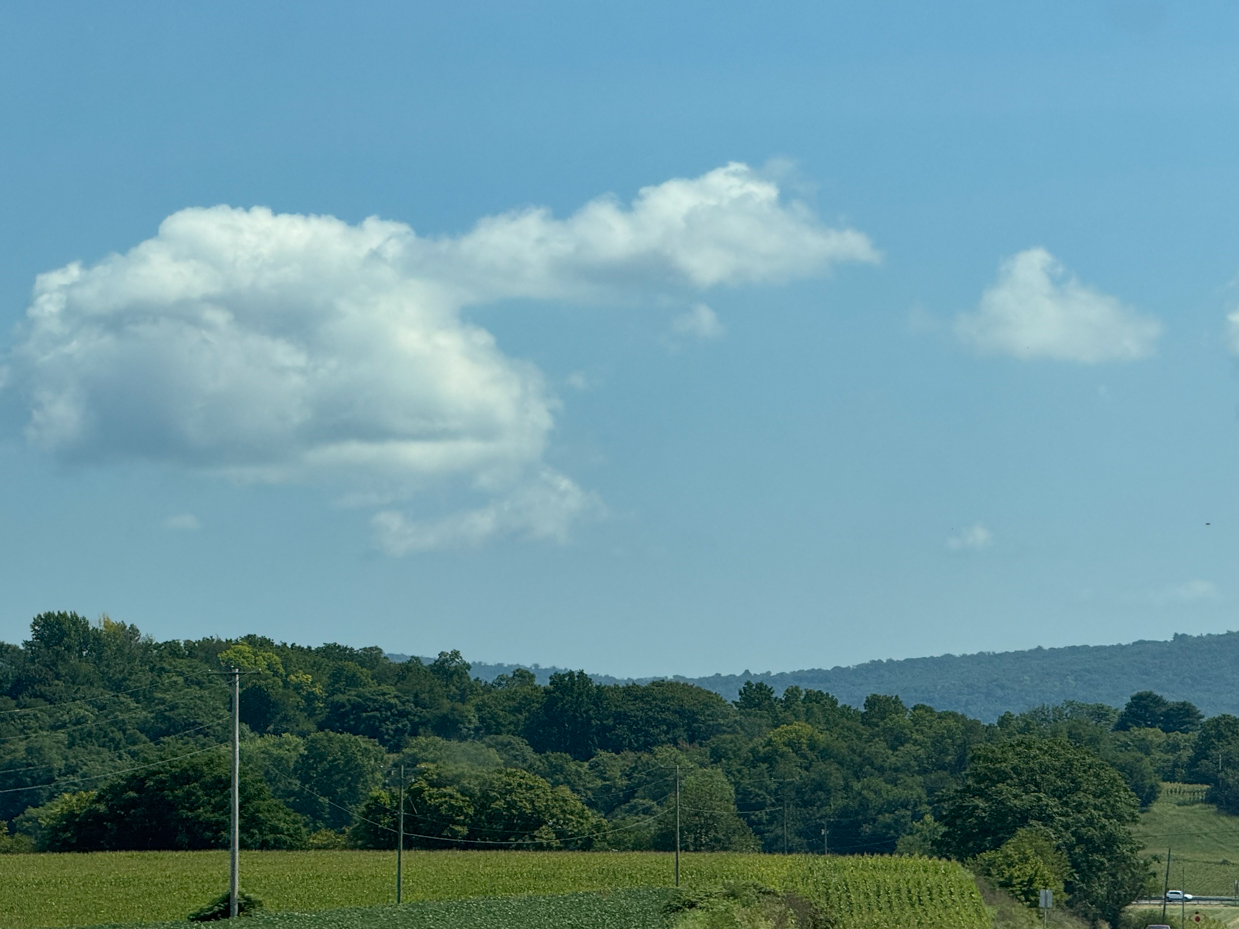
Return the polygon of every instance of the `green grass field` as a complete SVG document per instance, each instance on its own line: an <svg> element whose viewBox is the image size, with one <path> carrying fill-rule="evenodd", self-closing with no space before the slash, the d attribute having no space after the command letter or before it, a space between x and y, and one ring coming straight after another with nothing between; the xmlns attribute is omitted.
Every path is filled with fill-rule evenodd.
<svg viewBox="0 0 1239 929"><path fill-rule="evenodd" d="M687 888L708 888L732 882L757 882L814 899L839 918L841 929L935 928L988 929L993 923L969 874L957 864L935 860L886 857L859 858L744 854L690 854L682 856L682 885ZM9 855L0 860L0 925L7 929L124 924L178 920L222 891L227 881L227 855L219 852L153 853ZM668 888L672 882L672 856L652 853L495 852L417 852L405 856L405 901L465 901L492 898L485 907L516 906L493 898ZM317 852L251 852L242 854L242 887L262 897L271 913L310 913L349 907L379 907L394 900L394 852L321 851ZM600 922L523 923L520 929L544 926L611 926L610 918ZM416 919L408 905L393 917L375 909L373 919ZM336 923L311 921L305 925L328 927Z"/></svg>
<svg viewBox="0 0 1239 929"><path fill-rule="evenodd" d="M1157 888L1160 892L1168 846L1172 851L1170 886L1198 895L1230 895L1234 893L1234 882L1239 879L1239 818L1218 812L1213 805L1195 801L1190 793L1185 797L1176 797L1168 790L1168 796L1155 802L1148 811L1142 813L1136 831L1145 848L1145 853L1159 857Z"/></svg>

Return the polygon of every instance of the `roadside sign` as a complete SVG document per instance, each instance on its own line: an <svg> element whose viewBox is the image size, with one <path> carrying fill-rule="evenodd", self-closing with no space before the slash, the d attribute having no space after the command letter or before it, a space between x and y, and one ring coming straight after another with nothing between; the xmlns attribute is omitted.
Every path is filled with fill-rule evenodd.
<svg viewBox="0 0 1239 929"><path fill-rule="evenodd" d="M1039 907L1043 909L1048 909L1053 907L1053 891L1048 889L1043 889L1039 891L1040 899Z"/></svg>

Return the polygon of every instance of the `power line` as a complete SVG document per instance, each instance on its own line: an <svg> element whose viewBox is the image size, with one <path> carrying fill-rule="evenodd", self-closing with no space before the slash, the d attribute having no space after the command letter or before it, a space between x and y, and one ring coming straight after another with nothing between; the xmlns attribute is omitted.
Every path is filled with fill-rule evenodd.
<svg viewBox="0 0 1239 929"><path fill-rule="evenodd" d="M32 739L44 736L50 736L128 718L142 714L152 712L152 708L142 707L136 707L131 710L121 714L103 719L96 719L60 728L34 732L0 738L0 743L22 739Z"/></svg>
<svg viewBox="0 0 1239 929"><path fill-rule="evenodd" d="M157 767L213 750L230 743L218 743L212 746L182 755L152 763L136 766L98 775L57 780L44 784L0 790L0 794L7 794L17 792L50 788L66 784L78 783L114 777L136 771Z"/></svg>
<svg viewBox="0 0 1239 929"><path fill-rule="evenodd" d="M114 755L142 749L158 744L166 739L170 739L214 726L218 725L224 720L217 721L196 726L176 733L172 733L162 736L143 745L129 747L103 752L93 752L87 760L92 760L97 757ZM8 768L0 769L0 776L26 771L57 766L58 762L44 764L32 765L21 768Z"/></svg>
<svg viewBox="0 0 1239 929"><path fill-rule="evenodd" d="M406 837L425 839L438 842L451 842L459 844L500 846L539 845L555 842L560 844L617 833L638 827L661 818L669 813L671 807L649 817L612 829L551 839L505 840L465 839L405 832ZM313 791L281 772L273 771L278 776L314 797L349 814L355 819L392 833L397 831L390 826L367 818L355 811ZM665 802L670 798L670 794L658 802ZM415 817L423 819L422 815L414 813Z"/></svg>
<svg viewBox="0 0 1239 929"><path fill-rule="evenodd" d="M106 699L127 695L151 688L159 685L160 681L156 681L149 684L129 690L117 692L112 692L90 697L85 697L72 700L59 702L39 707L24 707L1 711L0 715L5 715L52 710L80 703Z"/></svg>

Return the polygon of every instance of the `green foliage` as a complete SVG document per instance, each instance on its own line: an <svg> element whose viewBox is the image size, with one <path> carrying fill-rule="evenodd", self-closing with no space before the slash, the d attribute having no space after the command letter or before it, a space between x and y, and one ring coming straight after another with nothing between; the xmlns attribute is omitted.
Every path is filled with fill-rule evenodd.
<svg viewBox="0 0 1239 929"><path fill-rule="evenodd" d="M1163 885L1167 845L1173 845L1171 887L1185 886L1193 894L1227 896L1232 894L1239 853L1239 818L1220 811L1212 804L1201 801L1188 801L1191 794L1177 785L1168 785L1162 798L1141 814L1133 833L1142 846L1142 854L1155 860L1153 866L1154 876L1148 891L1150 896L1160 895Z"/></svg>
<svg viewBox="0 0 1239 929"><path fill-rule="evenodd" d="M592 834L604 830L603 821L565 787L554 787L536 775L519 769L497 768L457 785L435 766L420 765L415 778L405 791L406 848L449 848L465 846L539 848L590 848ZM372 791L349 835L354 845L366 848L394 848L396 843L398 800L389 790Z"/></svg>
<svg viewBox="0 0 1239 929"><path fill-rule="evenodd" d="M357 735L376 741L389 751L397 751L417 732L425 716L413 702L391 686L375 686L337 694L328 700L326 714L321 725L329 730Z"/></svg>
<svg viewBox="0 0 1239 929"><path fill-rule="evenodd" d="M467 841L476 847L581 846L636 849L667 848L674 766L684 769L686 792L710 783L709 799L682 804L685 845L745 849L755 841L766 851L819 852L826 828L833 853L931 851L945 801L959 785L977 747L1018 737L1063 738L1114 767L1146 806L1156 798L1159 778L1182 777L1189 766L1227 770L1231 728L1209 720L1199 734L1150 728L1112 729L1119 712L1106 706L1070 702L1005 717L995 726L886 695L870 693L858 710L819 690L789 686L781 693L753 679L734 705L683 680L602 686L580 672L558 673L545 688L519 668L491 683L477 680L459 652L445 651L433 660L391 661L377 648L289 645L261 637L155 642L105 617L95 624L68 612L37 616L26 644L0 647L0 708L21 711L0 716L0 816L33 840L45 832L39 816L57 826L53 847L97 847L127 830L98 818L122 815L125 805L110 793L132 767L158 771L173 758L220 744L228 735L229 689L218 671L223 666L247 669L241 696L243 772L266 785L272 799L294 809L308 829L376 848L392 843L385 829L358 822L357 814L387 824L395 766L432 765L433 774L411 789L410 830L431 846ZM147 830L147 841L184 847L208 841L202 825ZM91 787L109 802L49 820L62 793ZM521 778L506 807L487 798L488 783ZM299 823L280 828L285 845L304 842ZM196 802L193 788L181 784L175 806ZM1217 784L1217 800L1226 803L1225 784ZM551 824L579 824L575 833Z"/></svg>
<svg viewBox="0 0 1239 929"><path fill-rule="evenodd" d="M230 764L221 752L176 760L164 766L135 772L108 784L96 791L66 794L32 813L41 828L38 840L41 851L77 851L139 849L202 849L222 847L227 843L230 819ZM297 848L305 844L305 830L297 816L271 795L264 780L243 772L240 785L242 847L251 848Z"/></svg>
<svg viewBox="0 0 1239 929"><path fill-rule="evenodd" d="M948 798L943 814L943 848L958 858L970 858L997 849L1026 827L1037 827L1047 833L1069 862L1070 872L1065 883L1074 908L1088 918L1114 922L1123 908L1141 893L1148 873L1129 828L1137 819L1138 803L1115 770L1087 751L1064 740L1023 736L979 749L961 787Z"/></svg>
<svg viewBox="0 0 1239 929"><path fill-rule="evenodd" d="M569 841L570 847L589 848L592 834L604 828L597 814L592 812L566 787L553 787L537 775L522 770L505 768L490 773L482 782L473 802L475 813L469 829L470 836L477 842L520 842L529 847L557 848Z"/></svg>
<svg viewBox="0 0 1239 929"><path fill-rule="evenodd" d="M760 848L757 838L736 812L734 789L723 773L714 769L689 770L682 781L680 802L681 848L686 851L751 851ZM675 843L674 800L668 799L653 837L653 847L662 850L674 849Z"/></svg>
<svg viewBox="0 0 1239 929"><path fill-rule="evenodd" d="M536 750L546 752L561 752L579 760L585 760L594 755L598 748L598 725L603 713L601 691L583 671L558 673L552 676L540 706L530 716L526 723L525 737Z"/></svg>
<svg viewBox="0 0 1239 929"><path fill-rule="evenodd" d="M899 838L896 848L896 853L902 855L933 857L942 846L943 826L930 813L913 825L911 831Z"/></svg>
<svg viewBox="0 0 1239 929"><path fill-rule="evenodd" d="M207 904L189 914L187 918L192 922L206 922L217 921L231 918L231 893L226 891ZM252 916L265 908L262 899L252 894L243 891L238 894L237 903L237 917L247 917Z"/></svg>
<svg viewBox="0 0 1239 929"><path fill-rule="evenodd" d="M1019 830L998 848L979 854L970 864L975 870L1030 908L1038 907L1040 890L1047 889L1053 891L1061 905L1065 882L1071 874L1071 868L1066 856L1055 844L1053 836L1042 827L1030 826Z"/></svg>
<svg viewBox="0 0 1239 929"><path fill-rule="evenodd" d="M1202 713L1189 701L1171 702L1153 691L1142 691L1132 695L1114 724L1115 730L1126 730L1136 728L1154 728L1166 732L1192 732L1200 727Z"/></svg>
<svg viewBox="0 0 1239 929"><path fill-rule="evenodd" d="M30 837L21 833L11 834L7 823L0 820L0 854L14 854L27 853L34 850L34 844Z"/></svg>
<svg viewBox="0 0 1239 929"><path fill-rule="evenodd" d="M795 893L781 892L757 883L748 882L725 885L722 889L680 893L664 906L674 929L827 929L835 924L820 905Z"/></svg>
<svg viewBox="0 0 1239 929"><path fill-rule="evenodd" d="M343 829L352 823L354 810L359 809L371 791L380 785L388 758L379 743L365 737L330 731L314 732L304 739L302 751L293 766L292 775L302 788L289 805L305 817L312 828Z"/></svg>

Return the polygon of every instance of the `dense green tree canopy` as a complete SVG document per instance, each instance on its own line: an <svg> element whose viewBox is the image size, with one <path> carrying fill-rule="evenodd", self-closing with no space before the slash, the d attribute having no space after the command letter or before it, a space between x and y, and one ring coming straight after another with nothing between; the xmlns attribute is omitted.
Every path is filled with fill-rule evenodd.
<svg viewBox="0 0 1239 929"><path fill-rule="evenodd" d="M1210 782L1219 802L1239 811L1239 719L1218 716L1195 728L1194 708L1138 693L1124 710L1076 702L1005 715L994 725L878 693L853 708L818 690L747 683L735 703L682 681L600 686L583 672L557 673L546 687L521 668L490 682L476 679L458 651L430 659L389 660L378 648L291 645L260 637L154 642L129 625L60 612L37 616L22 646L0 644L0 821L7 821L0 850L37 840L45 847L215 847L228 791L219 779L230 728L229 691L223 669L242 667L242 763L249 844L286 847L308 843L393 847L400 766L407 772L405 819L410 847L670 848L676 766L682 774L681 837L683 848L750 848L794 852L879 853L943 849L1025 878L1060 852L1072 869L1063 884L1086 916L1110 912L1136 880L1126 829L1136 802L1152 802L1163 779ZM996 788L992 796L977 785L1030 777L1034 770L1058 785L1046 790ZM1056 851L1047 858L1024 833L1026 828L1049 830ZM985 828L965 842L970 815Z"/></svg>
<svg viewBox="0 0 1239 929"><path fill-rule="evenodd" d="M1065 884L1074 904L1085 914L1114 923L1122 909L1140 890L1147 872L1138 855L1138 846L1127 827L1136 821L1138 802L1116 771L1091 752L1061 739L1021 736L978 748L961 786L947 797L942 814L942 848L953 856L966 859L995 851L1028 827L1042 830L1065 856L1070 868Z"/></svg>
<svg viewBox="0 0 1239 929"><path fill-rule="evenodd" d="M386 754L378 743L365 737L331 731L314 732L304 740L301 753L293 765L291 774L301 789L290 804L294 810L302 814L313 828L343 829L352 824L352 813L381 782L388 763Z"/></svg>
<svg viewBox="0 0 1239 929"><path fill-rule="evenodd" d="M58 814L42 823L41 846L50 851L134 850L155 849L194 850L227 847L230 827L231 767L223 752L209 752L125 776L95 791L69 795L59 806ZM247 772L240 781L241 841L244 848L295 848L303 846L306 832L299 818L273 797L263 779Z"/></svg>

